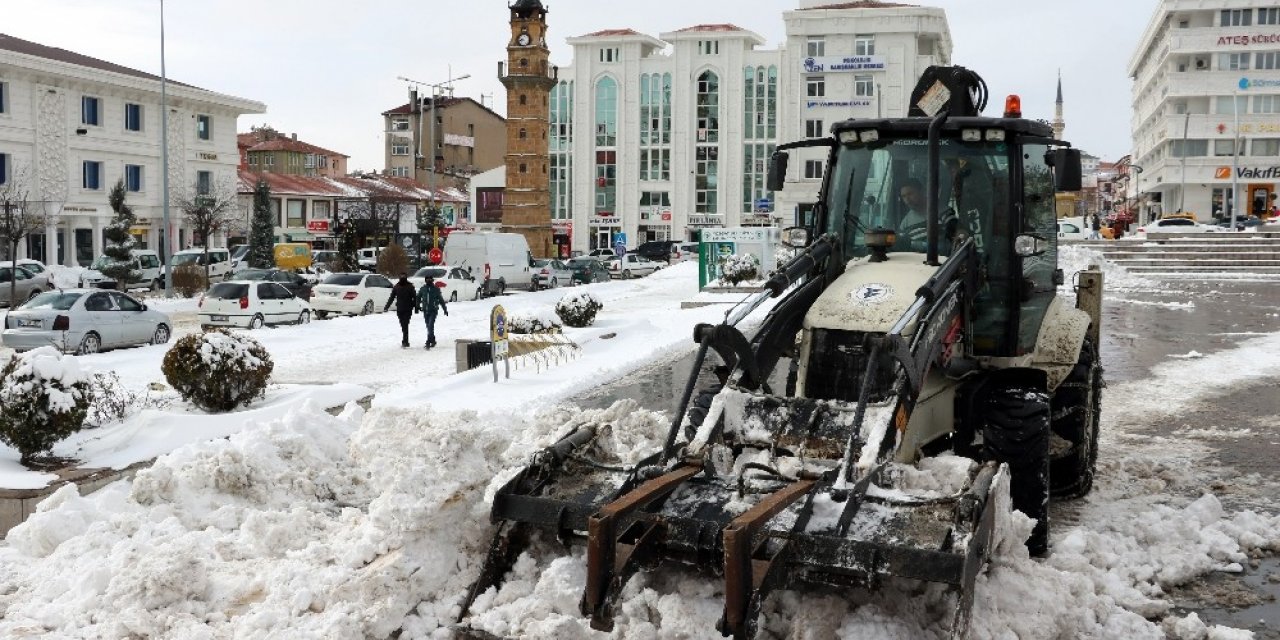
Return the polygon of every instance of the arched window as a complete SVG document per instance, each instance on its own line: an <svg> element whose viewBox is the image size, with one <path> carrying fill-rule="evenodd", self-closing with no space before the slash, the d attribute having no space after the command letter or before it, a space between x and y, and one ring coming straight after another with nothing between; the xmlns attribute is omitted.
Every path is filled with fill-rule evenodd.
<svg viewBox="0 0 1280 640"><path fill-rule="evenodd" d="M527 105L527 95L523 94L520 94L519 99L519 104L522 105Z"/></svg>

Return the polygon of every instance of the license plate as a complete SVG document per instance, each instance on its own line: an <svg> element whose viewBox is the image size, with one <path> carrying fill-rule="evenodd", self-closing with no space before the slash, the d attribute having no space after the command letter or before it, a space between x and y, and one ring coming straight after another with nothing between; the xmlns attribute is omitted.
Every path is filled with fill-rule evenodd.
<svg viewBox="0 0 1280 640"><path fill-rule="evenodd" d="M211 321L218 322L223 322L228 321L228 316L224 315L211 315Z"/></svg>
<svg viewBox="0 0 1280 640"><path fill-rule="evenodd" d="M18 324L21 327L38 328L42 325L40 320L27 319L29 320L20 320Z"/></svg>
<svg viewBox="0 0 1280 640"><path fill-rule="evenodd" d="M338 292L323 292L323 295L330 297L336 297L339 295Z"/></svg>

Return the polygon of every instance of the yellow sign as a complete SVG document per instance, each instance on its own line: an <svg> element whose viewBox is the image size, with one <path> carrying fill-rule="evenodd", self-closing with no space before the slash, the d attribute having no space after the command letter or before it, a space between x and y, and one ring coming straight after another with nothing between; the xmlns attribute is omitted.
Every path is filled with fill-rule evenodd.
<svg viewBox="0 0 1280 640"><path fill-rule="evenodd" d="M496 343L500 341L505 341L508 336L507 315L504 308L500 305L495 305L491 313L491 340Z"/></svg>

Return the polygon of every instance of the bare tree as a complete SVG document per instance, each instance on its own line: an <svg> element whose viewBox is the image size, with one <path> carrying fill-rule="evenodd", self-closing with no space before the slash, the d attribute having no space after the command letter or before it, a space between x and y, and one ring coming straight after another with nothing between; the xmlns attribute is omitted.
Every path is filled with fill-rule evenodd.
<svg viewBox="0 0 1280 640"><path fill-rule="evenodd" d="M17 250L21 242L33 233L43 230L49 217L46 213L42 203L32 201L28 170L24 167L16 169L6 182L0 184L0 237L4 241L8 256L16 267ZM16 299L16 277L10 276L8 299L12 308Z"/></svg>
<svg viewBox="0 0 1280 640"><path fill-rule="evenodd" d="M194 236L200 240L204 250L201 261L204 267L205 281L209 278L209 261L208 250L212 235L224 230L239 219L240 213L238 193L232 184L221 182L216 187L201 195L197 187L177 197L176 203L183 212L187 223L190 227Z"/></svg>

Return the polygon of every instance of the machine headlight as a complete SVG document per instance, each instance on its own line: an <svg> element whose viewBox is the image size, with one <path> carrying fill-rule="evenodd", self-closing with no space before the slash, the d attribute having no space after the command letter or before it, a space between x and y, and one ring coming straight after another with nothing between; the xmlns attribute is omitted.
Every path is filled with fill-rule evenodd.
<svg viewBox="0 0 1280 640"><path fill-rule="evenodd" d="M982 132L978 129L963 129L961 133L961 139L965 142L978 142L982 140Z"/></svg>
<svg viewBox="0 0 1280 640"><path fill-rule="evenodd" d="M864 130L859 133L859 139L864 143L870 143L878 141L879 137L877 130Z"/></svg>
<svg viewBox="0 0 1280 640"><path fill-rule="evenodd" d="M990 129L986 131L986 140L988 141L997 142L1004 141L1006 137L1006 132L1001 129Z"/></svg>

